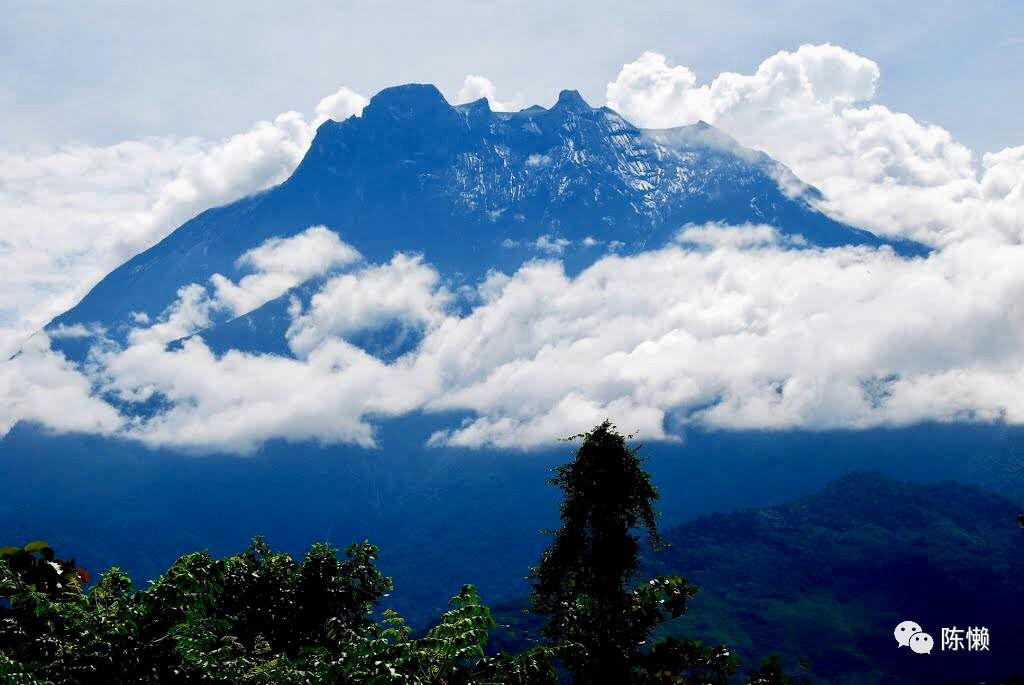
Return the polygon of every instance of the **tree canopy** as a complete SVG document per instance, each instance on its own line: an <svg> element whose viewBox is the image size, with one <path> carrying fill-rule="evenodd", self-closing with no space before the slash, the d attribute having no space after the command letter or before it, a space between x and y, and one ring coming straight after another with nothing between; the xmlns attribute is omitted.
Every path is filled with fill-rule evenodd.
<svg viewBox="0 0 1024 685"><path fill-rule="evenodd" d="M724 682L737 668L726 647L708 647L698 642L673 638L650 645L649 640L657 625L681 616L697 589L680 576L662 576L637 585L634 578L639 564L639 530L644 532L654 551L663 545L657 531L654 503L659 496L638 454L608 420L588 432L574 437L582 442L571 462L557 468L551 482L562 490L561 525L553 534L553 541L532 574L534 610L549 617L543 633L556 643L566 645L565 662L577 683L617 682L660 682L666 677L686 677L686 682Z"/></svg>
<svg viewBox="0 0 1024 685"><path fill-rule="evenodd" d="M674 636L652 642L656 627L684 613L696 588L677 575L635 582L641 531L655 550L660 546L654 504L658 495L636 452L608 421L582 436L573 461L557 469L552 482L564 491L560 527L532 575L534 611L548 618L542 637L521 651L493 653L487 646L496 624L473 585L464 585L434 626L418 637L396 612L378 607L394 585L376 566L378 549L367 541L351 545L342 553L327 544L314 544L300 561L272 549L258 536L244 552L219 559L204 551L185 554L148 587L137 589L124 571L112 567L91 588L92 576L72 559L64 560L44 541L0 549L0 681L20 684L53 683L353 683L427 685L557 683L564 673L576 683L725 683L737 670L729 649ZM776 662L768 661L748 682L769 685L789 682Z"/></svg>

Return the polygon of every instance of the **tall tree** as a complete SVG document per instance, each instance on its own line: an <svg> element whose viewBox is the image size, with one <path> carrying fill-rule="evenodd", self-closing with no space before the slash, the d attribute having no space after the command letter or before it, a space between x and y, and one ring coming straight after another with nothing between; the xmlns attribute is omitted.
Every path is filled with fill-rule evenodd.
<svg viewBox="0 0 1024 685"><path fill-rule="evenodd" d="M652 550L663 546L657 531L654 503L659 497L638 453L608 420L591 430L574 438L582 441L571 462L557 468L551 482L564 491L560 527L553 532L553 542L532 572L534 610L549 617L544 630L547 637L567 647L563 657L576 683L660 682L663 677L694 670L714 676L706 679L712 681L732 673L736 667L725 648L705 648L702 644L678 639L646 650L646 644L658 623L681 615L696 589L680 577L657 578L638 585L633 582L639 563L640 533L645 533Z"/></svg>

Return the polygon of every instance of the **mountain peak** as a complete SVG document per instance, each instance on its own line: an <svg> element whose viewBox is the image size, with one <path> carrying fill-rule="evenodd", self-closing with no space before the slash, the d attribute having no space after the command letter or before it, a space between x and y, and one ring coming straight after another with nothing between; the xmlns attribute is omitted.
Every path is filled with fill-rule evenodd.
<svg viewBox="0 0 1024 685"><path fill-rule="evenodd" d="M364 111L364 117L372 117L382 115L391 118L405 119L416 113L428 111L450 110L451 106L444 97L437 87L431 84L406 84L383 89L373 96Z"/></svg>
<svg viewBox="0 0 1024 685"><path fill-rule="evenodd" d="M576 90L563 90L551 110L529 108L518 113L492 115L486 99L453 107L434 85L410 84L386 89L375 95L359 117L322 125L302 162L286 182L265 192L200 215L105 278L80 304L54 321L53 326L98 323L113 331L138 311L155 318L174 302L182 285L207 282L215 274L242 277L237 258L270 239L294 236L314 225L329 226L369 260L386 261L398 250L419 252L436 269L471 281L496 268L510 273L537 254L539 239L549 231L567 244L563 256L573 271L600 257L590 243L598 241L636 251L671 243L682 224L711 221L769 224L819 247L859 244L877 246L888 241L831 220L807 201L807 189L790 198L779 184L781 166L706 124L659 130L638 129L607 108L593 109ZM903 254L925 254L921 245L890 243ZM787 188L804 186L788 171ZM87 350L72 353L80 360Z"/></svg>
<svg viewBox="0 0 1024 685"><path fill-rule="evenodd" d="M492 112L489 101L484 96L476 100L458 105L455 108L468 113L473 116L477 116L488 117Z"/></svg>
<svg viewBox="0 0 1024 685"><path fill-rule="evenodd" d="M490 103L486 97L480 97L478 99L465 104L466 107L472 109L477 109L490 111Z"/></svg>
<svg viewBox="0 0 1024 685"><path fill-rule="evenodd" d="M577 90L562 90L559 94L558 100L552 109L569 110L586 110L591 109L590 105L586 102Z"/></svg>

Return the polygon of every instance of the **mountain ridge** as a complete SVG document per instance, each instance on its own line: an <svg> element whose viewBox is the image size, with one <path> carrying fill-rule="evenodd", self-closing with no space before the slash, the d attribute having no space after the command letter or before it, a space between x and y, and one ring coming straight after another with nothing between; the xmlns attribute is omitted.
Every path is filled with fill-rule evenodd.
<svg viewBox="0 0 1024 685"><path fill-rule="evenodd" d="M1024 634L1019 629L1019 617L1024 608L1024 584L1017 571L1024 562L1024 550L1016 520L1019 503L975 486L947 481L923 484L892 480L875 471L844 475L817 493L783 505L751 511L711 515L671 530L665 536L674 547L654 563L680 569L705 589L702 600L710 614L702 617L697 609L681 622L686 630L712 631L749 655L752 647L785 653L788 661L809 657L817 676L830 683L1000 682L1013 671L1020 672ZM940 649L942 627L985 626L993 634L991 651L981 653L951 652ZM891 629L902 620L915 620L935 637L935 651L926 660L895 646Z"/></svg>
<svg viewBox="0 0 1024 685"><path fill-rule="evenodd" d="M811 246L887 245L907 256L928 252L916 243L889 241L830 219L812 206L820 195L767 155L746 148L705 122L674 129L648 131L634 126L607 107L591 108L576 91L562 91L551 109L534 106L515 112L493 112L485 99L452 107L433 85L412 84L385 89L373 97L360 116L321 124L305 156L288 179L273 188L203 212L109 274L74 307L54 319L45 329L100 324L113 339L124 342L135 314L155 319L173 302L179 289L191 283L205 283L216 273L232 279L246 272L237 262L240 255L273 238L293 236L313 225L325 225L373 262L383 263L399 250L418 253L456 284L472 283L491 269L510 271L538 255L541 238L548 235L571 274L611 249L626 254L665 244L684 223L770 223L784 235L802 235ZM85 357L81 342L53 341L74 360Z"/></svg>

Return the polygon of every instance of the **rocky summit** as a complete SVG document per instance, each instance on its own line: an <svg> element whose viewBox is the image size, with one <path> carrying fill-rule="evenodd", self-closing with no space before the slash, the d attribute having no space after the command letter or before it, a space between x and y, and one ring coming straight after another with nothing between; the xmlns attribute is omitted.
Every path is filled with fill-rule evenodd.
<svg viewBox="0 0 1024 685"><path fill-rule="evenodd" d="M313 226L325 226L371 261L384 262L397 252L418 253L454 285L476 282L491 270L511 271L529 259L558 256L572 273L610 252L629 254L666 245L687 223L768 224L794 246L890 245L901 255L925 254L924 246L904 241L889 243L871 233L834 221L816 208L821 194L764 153L745 148L706 122L665 130L641 130L607 107L591 108L576 91L563 91L551 109L534 106L515 112L493 112L485 99L452 107L433 85L404 85L380 91L358 117L323 123L298 169L279 186L230 204L205 211L108 275L76 306L50 323L50 331L77 324L102 327L108 337L122 338L139 316L154 320L174 302L181 287L206 282L216 274L236 280L247 272L239 257L271 239L292 237ZM214 347L288 352L279 331L286 326L288 297L309 297L311 286L299 287L250 311L219 319L205 336ZM89 342L67 337L54 341L71 359L83 359Z"/></svg>

